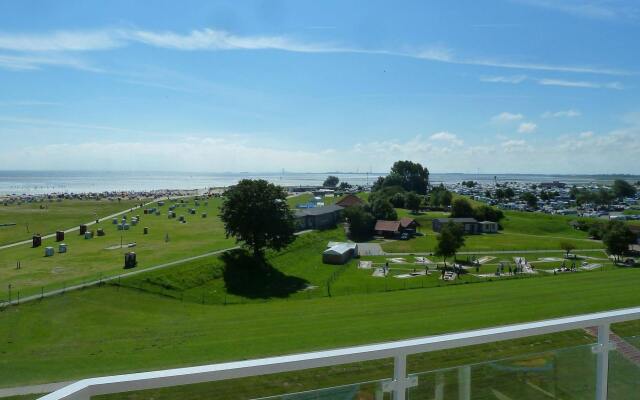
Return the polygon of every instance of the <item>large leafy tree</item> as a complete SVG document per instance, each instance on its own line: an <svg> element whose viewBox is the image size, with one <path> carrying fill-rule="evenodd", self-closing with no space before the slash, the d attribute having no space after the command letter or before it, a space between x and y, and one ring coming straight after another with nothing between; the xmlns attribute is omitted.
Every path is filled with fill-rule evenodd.
<svg viewBox="0 0 640 400"><path fill-rule="evenodd" d="M521 195L521 199L526 202L529 207L534 209L538 207L537 206L538 200L536 195L530 192L526 192Z"/></svg>
<svg viewBox="0 0 640 400"><path fill-rule="evenodd" d="M473 214L476 219L480 221L491 221L499 223L504 217L504 213L500 210L490 206L486 205L480 205L474 209Z"/></svg>
<svg viewBox="0 0 640 400"><path fill-rule="evenodd" d="M619 198L630 197L636 195L636 188L629 183L625 180L618 179L614 181L613 187L613 191L616 197Z"/></svg>
<svg viewBox="0 0 640 400"><path fill-rule="evenodd" d="M377 198L371 205L371 212L373 216L377 219L382 220L397 220L397 213L392 204L388 200L381 198Z"/></svg>
<svg viewBox="0 0 640 400"><path fill-rule="evenodd" d="M474 212L473 208L471 204L468 200L462 198L458 198L453 202L451 210L451 218L469 218L474 217Z"/></svg>
<svg viewBox="0 0 640 400"><path fill-rule="evenodd" d="M422 197L413 192L410 192L406 194L405 199L405 208L406 208L410 210L414 213L419 213L422 202Z"/></svg>
<svg viewBox="0 0 640 400"><path fill-rule="evenodd" d="M457 252L464 244L464 232L462 226L451 221L443 226L437 238L437 243L435 251L436 255L443 258L443 262L446 264L447 257L455 257Z"/></svg>
<svg viewBox="0 0 640 400"><path fill-rule="evenodd" d="M354 207L349 207L344 210L344 216L349 225L349 234L354 239L364 239L368 238L372 235L375 222L375 217L362 206L352 206Z"/></svg>
<svg viewBox="0 0 640 400"><path fill-rule="evenodd" d="M281 250L287 246L295 240L294 216L286 200L286 192L280 187L263 180L256 180L244 179L225 193L225 198L220 210L220 217L225 226L226 237L234 236L237 242L243 242L247 247L251 248L256 258L262 258L265 249Z"/></svg>
<svg viewBox="0 0 640 400"><path fill-rule="evenodd" d="M324 187L335 187L337 186L339 182L339 178L331 175L326 178L323 184Z"/></svg>
<svg viewBox="0 0 640 400"><path fill-rule="evenodd" d="M390 172L390 176L394 176L394 180L397 177L400 181L400 185L407 191L412 191L424 195L427 193L429 182L429 172L427 168L422 166L421 164L406 160L407 161L398 161L393 164Z"/></svg>
<svg viewBox="0 0 640 400"><path fill-rule="evenodd" d="M608 252L616 257L616 260L620 256L625 254L629 250L629 246L635 242L635 236L626 224L620 221L610 221L605 227L602 239Z"/></svg>

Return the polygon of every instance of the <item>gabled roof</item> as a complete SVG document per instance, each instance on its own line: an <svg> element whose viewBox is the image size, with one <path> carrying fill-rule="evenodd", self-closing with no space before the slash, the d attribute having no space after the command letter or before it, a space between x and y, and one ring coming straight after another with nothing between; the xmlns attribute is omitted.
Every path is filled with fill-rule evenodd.
<svg viewBox="0 0 640 400"><path fill-rule="evenodd" d="M332 242L329 242L329 247L322 254L344 254L350 251L357 251L358 247L356 243L333 242Z"/></svg>
<svg viewBox="0 0 640 400"><path fill-rule="evenodd" d="M375 231L391 232L395 232L399 231L400 227L400 222L398 221L394 221L378 220L376 223L374 230Z"/></svg>
<svg viewBox="0 0 640 400"><path fill-rule="evenodd" d="M419 226L420 225L415 219L408 217L402 217L399 222L402 228L406 228L410 226L410 225L414 223Z"/></svg>
<svg viewBox="0 0 640 400"><path fill-rule="evenodd" d="M335 203L337 205L343 207L349 207L357 205L361 205L365 202L357 196L352 194L349 194L344 197Z"/></svg>

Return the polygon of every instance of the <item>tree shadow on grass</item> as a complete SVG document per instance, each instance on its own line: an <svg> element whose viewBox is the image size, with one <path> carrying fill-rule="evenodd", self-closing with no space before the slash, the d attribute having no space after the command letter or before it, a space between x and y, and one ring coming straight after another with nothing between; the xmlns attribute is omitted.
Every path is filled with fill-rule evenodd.
<svg viewBox="0 0 640 400"><path fill-rule="evenodd" d="M224 263L224 271L223 276L227 292L231 294L254 299L285 298L307 287L309 282L301 278L287 275L275 268L266 259L257 259L244 250L235 250L224 253L221 258Z"/></svg>

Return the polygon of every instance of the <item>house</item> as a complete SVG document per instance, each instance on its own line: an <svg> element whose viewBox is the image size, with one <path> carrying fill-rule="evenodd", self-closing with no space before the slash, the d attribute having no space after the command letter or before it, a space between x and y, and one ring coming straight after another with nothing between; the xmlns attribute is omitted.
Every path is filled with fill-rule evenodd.
<svg viewBox="0 0 640 400"><path fill-rule="evenodd" d="M400 221L396 221L378 220L375 225L374 230L376 235L387 236L385 237L391 236L399 235L401 226Z"/></svg>
<svg viewBox="0 0 640 400"><path fill-rule="evenodd" d="M476 219L472 218L438 218L432 220L432 228L434 232L440 232L443 226L451 222L462 225L465 234L478 234L482 233L482 228L480 224Z"/></svg>
<svg viewBox="0 0 640 400"><path fill-rule="evenodd" d="M328 264L342 265L349 261L353 257L358 257L358 247L356 243L351 243L329 242L328 247L322 254L323 263Z"/></svg>
<svg viewBox="0 0 640 400"><path fill-rule="evenodd" d="M337 225L341 218L343 210L342 207L335 205L328 205L319 207L296 210L295 217L297 230L318 229L326 229L331 228Z"/></svg>
<svg viewBox="0 0 640 400"><path fill-rule="evenodd" d="M481 232L484 233L497 233L498 231L498 225L496 222L490 221L484 221L479 223L481 227Z"/></svg>
<svg viewBox="0 0 640 400"><path fill-rule="evenodd" d="M404 217L400 219L400 225L403 231L409 229L414 230L421 225L414 219L409 217Z"/></svg>
<svg viewBox="0 0 640 400"><path fill-rule="evenodd" d="M337 205L346 208L359 205L364 205L364 201L362 199L357 196L352 194L349 194L344 197L335 203Z"/></svg>

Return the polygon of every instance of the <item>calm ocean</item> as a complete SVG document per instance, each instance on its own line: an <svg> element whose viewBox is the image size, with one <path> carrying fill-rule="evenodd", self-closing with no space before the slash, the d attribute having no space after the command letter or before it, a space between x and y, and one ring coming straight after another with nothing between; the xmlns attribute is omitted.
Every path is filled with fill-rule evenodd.
<svg viewBox="0 0 640 400"><path fill-rule="evenodd" d="M276 173L195 173L173 172L99 172L77 171L0 171L0 194L78 193L112 191L144 191L164 189L202 189L212 187L223 187L231 185L244 178L261 178L285 186L320 185L329 174L337 176L340 180L356 185L366 185L385 173L294 173L290 172ZM522 182L544 182L556 180L579 184L612 181L617 176L609 175L584 175L492 174L467 174L451 173L445 174L431 173L431 183L453 183L469 180L484 182L492 182L495 176L499 182L513 181ZM636 181L640 178L636 176L624 176L624 179Z"/></svg>

